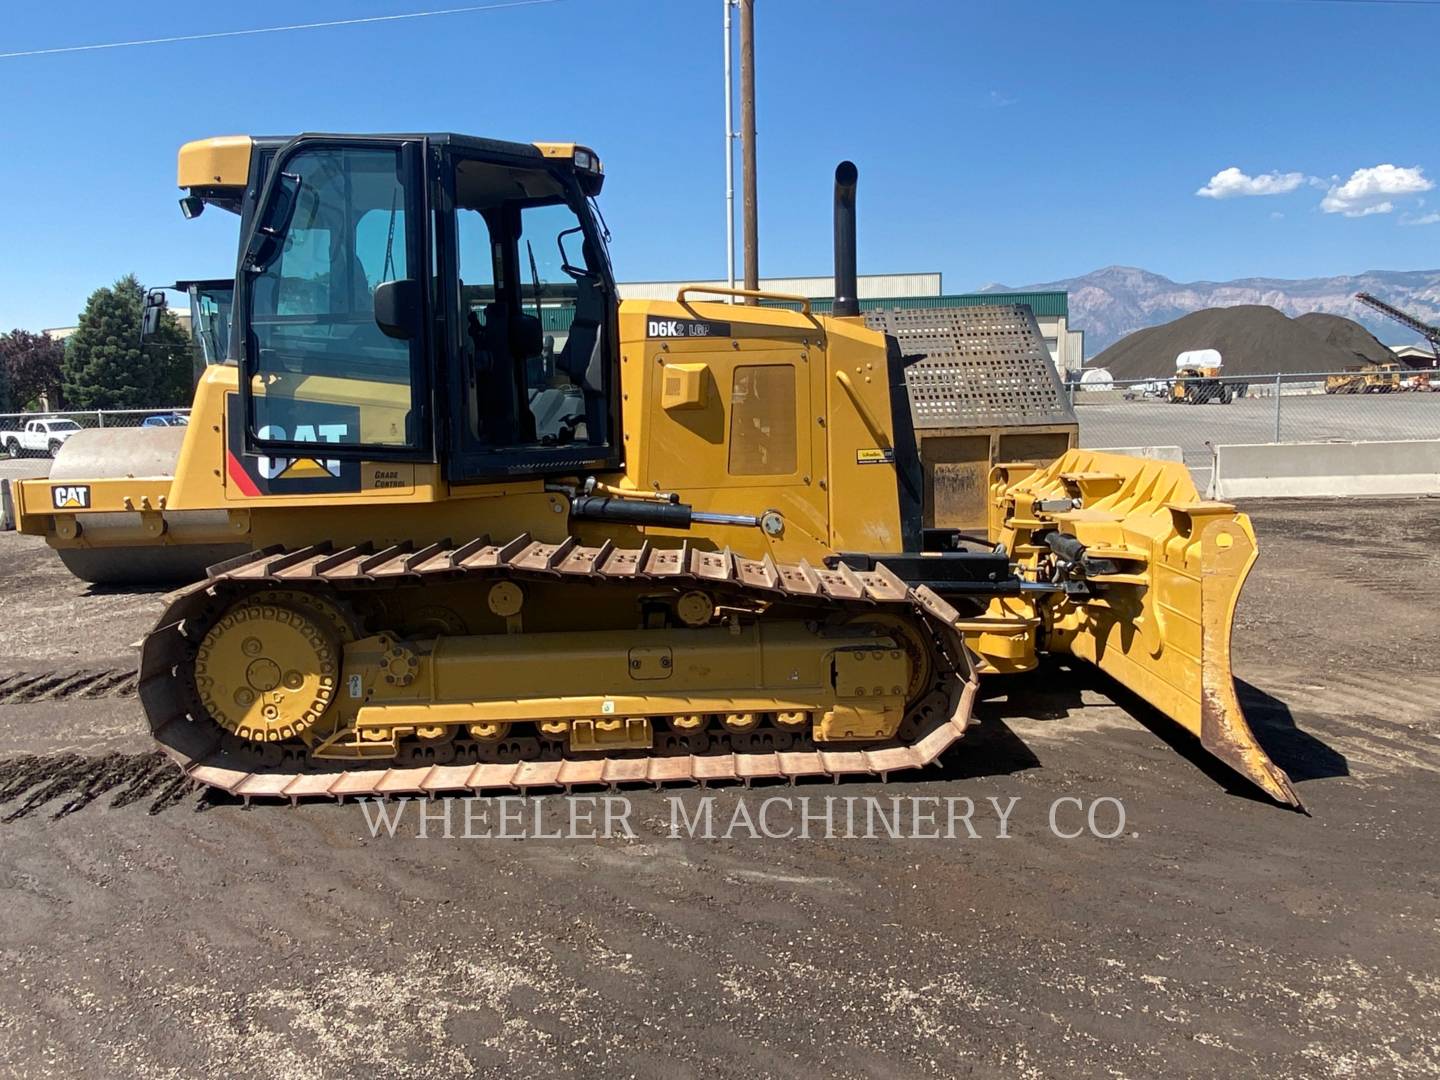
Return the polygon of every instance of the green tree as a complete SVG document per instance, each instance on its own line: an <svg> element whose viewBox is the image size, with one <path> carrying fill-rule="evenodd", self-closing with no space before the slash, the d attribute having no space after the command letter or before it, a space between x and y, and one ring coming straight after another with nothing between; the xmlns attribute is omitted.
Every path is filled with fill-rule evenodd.
<svg viewBox="0 0 1440 1080"><path fill-rule="evenodd" d="M188 405L192 396L191 355L188 337L170 312L163 313L157 332L146 339L143 351L139 343L144 291L134 275L126 275L109 288L98 288L89 298L75 334L69 340L63 364L63 392L68 405L77 408L156 408Z"/></svg>
<svg viewBox="0 0 1440 1080"><path fill-rule="evenodd" d="M0 376L8 386L8 409L19 409L33 406L42 395L48 395L50 408L58 406L64 348L62 343L45 335L17 329L0 336Z"/></svg>

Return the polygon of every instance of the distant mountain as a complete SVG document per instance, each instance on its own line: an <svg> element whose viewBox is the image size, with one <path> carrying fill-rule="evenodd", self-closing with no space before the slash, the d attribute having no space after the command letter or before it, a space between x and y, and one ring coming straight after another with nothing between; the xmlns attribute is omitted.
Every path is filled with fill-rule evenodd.
<svg viewBox="0 0 1440 1080"><path fill-rule="evenodd" d="M1092 357L1135 330L1164 323L1201 309L1241 305L1267 305L1293 317L1313 311L1345 316L1360 323L1388 345L1416 344L1419 336L1354 300L1354 293L1366 291L1427 322L1440 323L1440 271L1372 271L1356 275L1304 279L1248 278L1224 282L1177 283L1161 275L1133 267L1110 266L1076 278L1012 288L1000 285L988 285L981 291L1066 290L1069 294L1070 326L1085 331L1087 356Z"/></svg>

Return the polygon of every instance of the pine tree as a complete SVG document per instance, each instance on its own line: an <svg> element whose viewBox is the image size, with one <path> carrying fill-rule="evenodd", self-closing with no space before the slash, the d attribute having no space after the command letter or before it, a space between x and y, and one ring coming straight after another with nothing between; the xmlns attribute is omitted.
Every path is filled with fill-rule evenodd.
<svg viewBox="0 0 1440 1080"><path fill-rule="evenodd" d="M191 355L188 338L173 315L164 312L156 333L147 338L143 352L139 343L144 291L134 275L126 275L109 288L100 288L90 295L75 334L70 338L63 365L63 390L67 403L74 408L157 408L188 404L191 396Z"/></svg>

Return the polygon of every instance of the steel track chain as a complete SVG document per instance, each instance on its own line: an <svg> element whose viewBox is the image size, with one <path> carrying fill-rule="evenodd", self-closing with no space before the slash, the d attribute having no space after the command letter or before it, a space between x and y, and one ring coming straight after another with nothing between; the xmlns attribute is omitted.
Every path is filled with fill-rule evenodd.
<svg viewBox="0 0 1440 1080"><path fill-rule="evenodd" d="M913 589L882 565L866 572L760 560L690 546L621 548L609 542L587 548L572 537L552 545L523 534L502 544L484 537L456 546L444 541L417 549L405 543L377 551L367 545L336 550L329 542L292 550L269 548L211 567L206 580L169 595L167 608L142 645L138 692L157 742L193 782L245 798L332 798L615 786L623 784L707 784L774 779L794 782L806 777L879 776L932 763L965 732L978 685L968 653L953 625L959 614L926 586ZM762 606L781 600L821 610L894 611L917 619L931 632L936 686L911 706L897 740L855 749L822 749L803 739L803 749L756 749L756 740L715 740L715 753L618 753L503 761L417 761L413 746L407 762L386 761L345 768L286 751L259 765L227 743L217 725L196 706L185 669L209 624L232 599L250 589L326 587L343 594L380 585L435 585L455 580L500 579L653 584L662 587L702 589Z"/></svg>

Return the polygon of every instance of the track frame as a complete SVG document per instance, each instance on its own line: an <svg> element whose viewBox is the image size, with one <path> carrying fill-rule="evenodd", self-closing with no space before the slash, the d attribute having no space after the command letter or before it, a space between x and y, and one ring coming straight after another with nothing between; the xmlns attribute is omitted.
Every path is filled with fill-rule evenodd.
<svg viewBox="0 0 1440 1080"><path fill-rule="evenodd" d="M880 777L930 764L966 732L977 690L976 666L954 626L960 616L950 604L927 586L912 587L880 563L865 571L752 558L691 546L622 548L610 543L586 547L573 538L545 544L523 534L501 543L484 536L458 545L443 541L417 549L408 543L377 551L366 545L336 550L331 543L255 552L213 567L205 581L171 594L167 608L142 648L138 691L158 744L192 781L246 799L345 798L615 786L731 783L870 775ZM187 691L186 669L207 626L228 603L254 589L323 587L344 594L390 585L438 585L475 580L566 580L696 589L759 607L779 601L828 614L890 613L916 621L932 646L933 686L913 701L895 739L859 746L804 745L797 749L726 749L712 753L607 752L516 761L438 762L353 762L342 768L286 748L258 762L241 753Z"/></svg>

